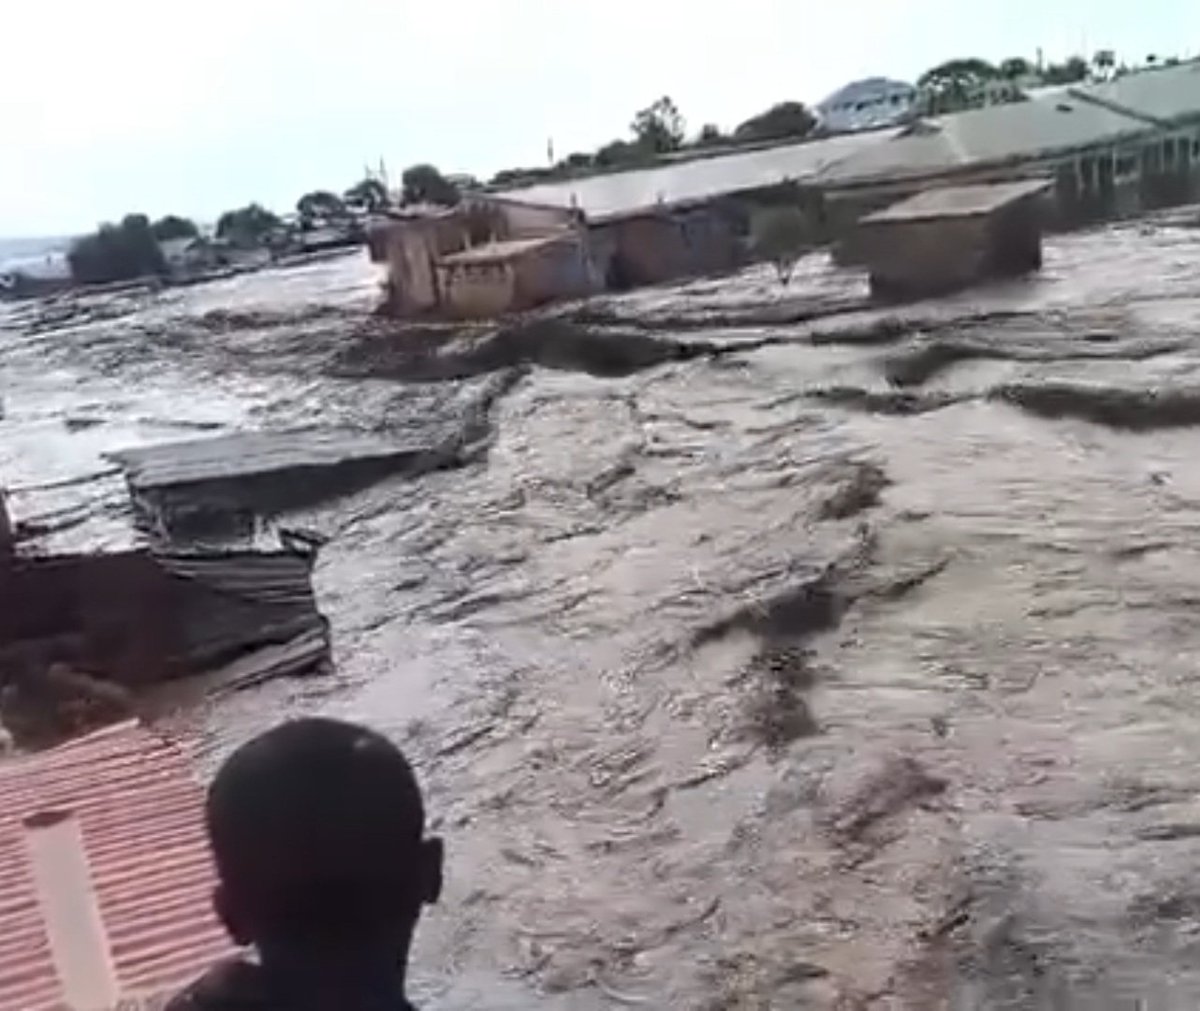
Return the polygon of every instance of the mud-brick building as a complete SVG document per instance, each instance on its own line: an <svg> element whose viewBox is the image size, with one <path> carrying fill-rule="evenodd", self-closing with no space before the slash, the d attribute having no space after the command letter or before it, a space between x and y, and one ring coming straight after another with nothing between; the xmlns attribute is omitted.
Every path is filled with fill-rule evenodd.
<svg viewBox="0 0 1200 1011"><path fill-rule="evenodd" d="M545 207L502 198L473 196L454 208L422 207L399 212L373 222L367 232L371 259L386 268L387 307L393 315L459 318L488 317L529 308L554 299L589 295L599 284L588 252L587 233L580 214L568 208Z"/></svg>
<svg viewBox="0 0 1200 1011"><path fill-rule="evenodd" d="M1041 266L1043 225L1046 213L1046 196L1053 185L1048 179L930 189L861 220L854 236L857 254L868 270L873 294L884 299L905 299L937 295L963 288L987 278L1015 276L1037 269Z"/></svg>
<svg viewBox="0 0 1200 1011"><path fill-rule="evenodd" d="M438 300L444 315L463 318L486 318L531 308L559 299L586 296L596 291L597 281L585 230L572 228L546 235L490 242L440 257L436 263Z"/></svg>

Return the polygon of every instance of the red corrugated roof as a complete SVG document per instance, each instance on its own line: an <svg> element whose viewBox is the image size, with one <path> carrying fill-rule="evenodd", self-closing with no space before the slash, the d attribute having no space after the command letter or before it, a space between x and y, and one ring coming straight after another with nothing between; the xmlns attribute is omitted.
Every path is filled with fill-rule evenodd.
<svg viewBox="0 0 1200 1011"><path fill-rule="evenodd" d="M52 1011L59 1002L59 988L39 910L24 841L22 818L44 809L71 809L78 817L123 995L152 995L186 983L232 947L211 909L210 896L214 878L203 825L202 792L181 749L135 724L127 722L45 752L0 763L0 1011Z"/></svg>

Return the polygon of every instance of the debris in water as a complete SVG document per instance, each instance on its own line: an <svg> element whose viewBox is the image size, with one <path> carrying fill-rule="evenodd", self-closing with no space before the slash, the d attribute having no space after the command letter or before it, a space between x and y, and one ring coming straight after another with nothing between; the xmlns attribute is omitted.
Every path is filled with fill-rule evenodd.
<svg viewBox="0 0 1200 1011"><path fill-rule="evenodd" d="M456 422L430 422L417 432L389 435L332 430L245 433L125 450L109 455L123 470L139 519L150 528L173 536L239 517L273 514L310 505L363 487L399 471L423 472L445 465L457 458L463 439L463 426Z"/></svg>
<svg viewBox="0 0 1200 1011"><path fill-rule="evenodd" d="M879 505L881 493L891 482L881 467L873 462L854 464L850 475L827 497L818 510L818 518L829 520L839 520L851 517Z"/></svg>
<svg viewBox="0 0 1200 1011"><path fill-rule="evenodd" d="M328 625L316 607L310 580L312 560L291 552L155 553L139 550L108 554L14 557L0 567L0 599L24 601L25 606L0 608L0 717L22 747L41 747L88 728L126 718L135 711L135 692L167 680L210 671L222 671L225 683L253 683L275 675L314 672L325 668L329 652Z"/></svg>

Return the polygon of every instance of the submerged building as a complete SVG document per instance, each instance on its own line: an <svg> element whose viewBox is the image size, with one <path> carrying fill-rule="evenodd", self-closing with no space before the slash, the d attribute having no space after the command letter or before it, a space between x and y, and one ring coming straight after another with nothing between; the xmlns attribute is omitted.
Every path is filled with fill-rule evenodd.
<svg viewBox="0 0 1200 1011"><path fill-rule="evenodd" d="M1195 199L1200 193L1200 62L1130 74L1111 82L1058 89L1039 98L918 120L878 144L853 153L822 170L817 182L823 193L832 232L841 235L864 215L932 187L1047 177L1054 180L1054 225L1067 227Z"/></svg>
<svg viewBox="0 0 1200 1011"><path fill-rule="evenodd" d="M375 221L368 232L371 259L387 267L387 305L394 315L458 318L501 315L551 301L730 270L745 262L749 201L807 185L821 169L879 137L848 135L634 170L541 184L495 194L472 194L456 208L418 208Z"/></svg>
<svg viewBox="0 0 1200 1011"><path fill-rule="evenodd" d="M473 193L458 209L421 209L378 222L371 230L372 259L388 267L389 306L398 316L491 317L551 301L735 269L747 258L750 214L762 204L795 202L805 209L816 240L832 242L844 262L854 260L852 234L861 218L936 188L1051 179L1047 226L1064 228L1200 198L1200 61L1129 74L1113 81L1050 89L1033 97L947 115L913 118L907 86L879 79L853 93L904 122L878 130L874 119L849 132L796 143L663 163L652 167L543 183L495 194Z"/></svg>
<svg viewBox="0 0 1200 1011"><path fill-rule="evenodd" d="M919 194L861 220L855 234L858 257L867 268L873 295L886 299L909 299L944 294L987 279L1017 276L1041 268L1045 197L1052 185L1047 179L1016 182L937 188Z"/></svg>

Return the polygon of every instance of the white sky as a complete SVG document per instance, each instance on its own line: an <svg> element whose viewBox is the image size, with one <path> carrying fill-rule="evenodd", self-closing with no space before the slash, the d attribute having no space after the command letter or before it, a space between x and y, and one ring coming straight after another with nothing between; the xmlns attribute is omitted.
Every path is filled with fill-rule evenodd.
<svg viewBox="0 0 1200 1011"><path fill-rule="evenodd" d="M709 120L726 128L782 99L815 102L855 77L877 74L912 79L932 64L957 56L1035 56L1039 45L1050 60L1084 49L1113 48L1124 58L1200 52L1200 4L1193 0L1008 0L963 5L961 0L818 2L795 0L347 0L5 0L0 17L0 236L63 234L136 209L154 215L173 211L212 220L223 209L256 199L283 211L309 188L343 189L361 177L363 164L385 158L392 176L416 160L483 176L505 166L544 164L550 136L559 157L625 134L634 112L664 93L673 96L693 131Z"/></svg>

